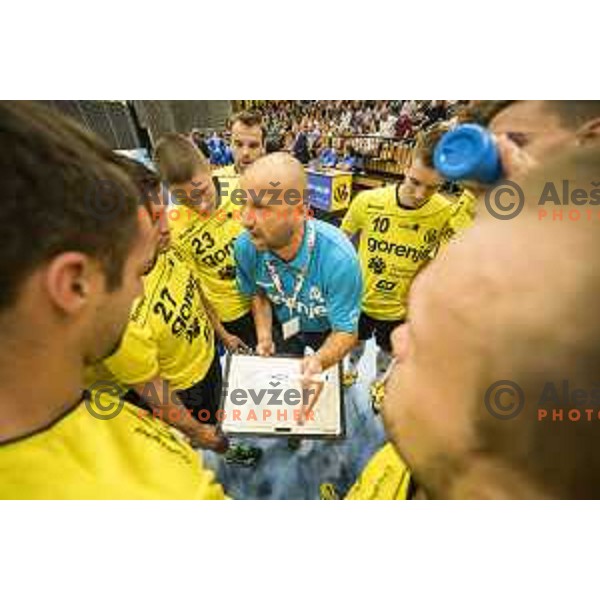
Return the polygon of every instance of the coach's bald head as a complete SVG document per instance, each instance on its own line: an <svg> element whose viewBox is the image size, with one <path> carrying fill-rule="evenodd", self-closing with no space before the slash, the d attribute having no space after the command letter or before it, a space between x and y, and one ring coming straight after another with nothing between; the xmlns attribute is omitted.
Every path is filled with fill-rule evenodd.
<svg viewBox="0 0 600 600"><path fill-rule="evenodd" d="M571 397L560 404L539 403L541 398L554 398L552 383L562 397L562 382L568 379L571 389L594 389L600 356L600 317L595 309L600 292L600 211L595 210L595 220L559 221L538 220L537 203L546 181L553 181L560 191L563 179L570 179L572 188L592 189L591 182L597 179L600 150L596 148L572 153L531 173L522 184L527 201L526 209L511 221L483 219L439 257L415 280L410 297L410 330L397 330L394 335L395 348L402 359L388 381L384 412L388 433L424 488L432 497L600 497L600 420L597 407L590 422L581 406L582 419L571 423L567 412L579 406ZM499 381L514 382L522 389L525 403L519 413L519 396ZM563 408L563 421L552 421L552 408ZM538 409L548 409L544 419Z"/></svg>
<svg viewBox="0 0 600 600"><path fill-rule="evenodd" d="M306 175L302 164L288 153L280 152L267 155L259 159L248 168L240 180L240 187L245 191L246 205L243 212L243 223L250 233L253 242L259 250L271 249L276 252L284 250L302 235L304 220L304 203L307 187Z"/></svg>
<svg viewBox="0 0 600 600"><path fill-rule="evenodd" d="M295 158L290 154L286 152L275 152L258 159L251 166L247 168L242 178L246 181L259 181L268 184L278 182L283 189L289 186L297 189L302 187L306 181L306 176L303 165ZM279 176L275 180L274 176Z"/></svg>

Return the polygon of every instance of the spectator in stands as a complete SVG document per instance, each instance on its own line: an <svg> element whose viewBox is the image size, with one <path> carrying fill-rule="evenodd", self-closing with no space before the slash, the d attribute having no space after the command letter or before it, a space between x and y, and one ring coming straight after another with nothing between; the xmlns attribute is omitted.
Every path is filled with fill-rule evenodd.
<svg viewBox="0 0 600 600"><path fill-rule="evenodd" d="M341 161L337 164L337 168L341 170L354 172L358 172L364 168L364 162L361 156L357 153L355 149L351 144L347 144L345 149L345 153Z"/></svg>
<svg viewBox="0 0 600 600"><path fill-rule="evenodd" d="M287 152L292 152L294 141L294 135L291 129L287 129L284 133L283 138L283 150Z"/></svg>
<svg viewBox="0 0 600 600"><path fill-rule="evenodd" d="M313 156L315 153L315 149L321 137L321 132L319 124L316 118L313 123L311 128L309 125L309 131L307 135L309 146L312 151Z"/></svg>
<svg viewBox="0 0 600 600"><path fill-rule="evenodd" d="M418 101L414 100L407 100L409 101L405 101L402 108L403 108L411 119L414 117L418 109Z"/></svg>
<svg viewBox="0 0 600 600"><path fill-rule="evenodd" d="M448 112L445 101L441 100L433 100L429 106L426 111L426 115L427 119L425 124L426 128L440 121L445 121L448 117Z"/></svg>
<svg viewBox="0 0 600 600"><path fill-rule="evenodd" d="M454 111L461 105L452 105L452 111L446 101L366 101L269 101L258 107L264 118L269 135L278 134L283 137L287 128L293 130L294 140L300 137L299 144L304 145L299 134L302 124L308 120L309 126L305 132L308 138L308 153L312 156L318 156L318 152L323 146L323 142L319 145L316 141L328 135L379 135L409 139L416 133L433 125L441 119L446 120L454 115ZM290 148L285 143L283 147Z"/></svg>
<svg viewBox="0 0 600 600"><path fill-rule="evenodd" d="M205 158L210 159L211 154L210 149L206 142L205 138L205 134L194 128L191 133L191 138L195 145L201 151Z"/></svg>
<svg viewBox="0 0 600 600"><path fill-rule="evenodd" d="M220 137L216 131L214 131L212 136L208 139L207 144L211 156L209 156L211 164L216 165L224 165L226 160L225 151L225 145L224 140Z"/></svg>
<svg viewBox="0 0 600 600"><path fill-rule="evenodd" d="M265 153L268 154L275 152L283 151L283 141L280 135L275 134L267 137L265 147Z"/></svg>
<svg viewBox="0 0 600 600"><path fill-rule="evenodd" d="M321 151L319 157L319 162L322 167L332 167L336 166L338 159L337 153L333 147L330 138L325 143L325 147Z"/></svg>
<svg viewBox="0 0 600 600"><path fill-rule="evenodd" d="M411 138L413 135L413 131L412 118L409 110L405 105L402 109L400 113L399 117L396 123L396 129L395 133L397 138L404 139Z"/></svg>
<svg viewBox="0 0 600 600"><path fill-rule="evenodd" d="M392 114L384 111L380 125L380 129L379 134L385 137L395 137L396 130L395 129L397 118Z"/></svg>
<svg viewBox="0 0 600 600"><path fill-rule="evenodd" d="M292 148L292 152L295 158L303 164L307 164L309 162L311 157L307 133L308 133L308 124L305 120L301 125L296 137Z"/></svg>

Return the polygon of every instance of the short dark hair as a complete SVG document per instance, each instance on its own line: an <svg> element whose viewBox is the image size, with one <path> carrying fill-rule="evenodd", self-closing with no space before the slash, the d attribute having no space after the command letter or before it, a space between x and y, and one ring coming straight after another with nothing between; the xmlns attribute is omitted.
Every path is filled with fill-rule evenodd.
<svg viewBox="0 0 600 600"><path fill-rule="evenodd" d="M259 112L253 111L241 111L233 116L231 119L231 128L236 122L240 122L247 127L253 127L257 126L260 127L262 136L262 143L265 144L266 142L267 133L265 125L264 125L262 116Z"/></svg>
<svg viewBox="0 0 600 600"><path fill-rule="evenodd" d="M512 100L484 100L482 101L472 101L467 105L459 110L457 114L460 122L467 123L475 123L488 128L493 119L502 111L516 101Z"/></svg>
<svg viewBox="0 0 600 600"><path fill-rule="evenodd" d="M564 126L571 130L576 130L590 120L600 118L600 100L566 100L564 101L545 101L545 103L551 111L556 113Z"/></svg>
<svg viewBox="0 0 600 600"><path fill-rule="evenodd" d="M156 173L140 162L123 155L118 155L118 160L129 175L135 185L139 195L139 204L147 209L150 214L152 213L151 209L151 205L161 201L161 197L157 198L157 194L160 192L161 180L157 173Z"/></svg>
<svg viewBox="0 0 600 600"><path fill-rule="evenodd" d="M161 177L168 185L179 184L184 184L192 180L198 170L210 171L210 165L207 159L188 137L175 133L167 133L156 144L154 159Z"/></svg>
<svg viewBox="0 0 600 600"><path fill-rule="evenodd" d="M104 269L108 290L116 289L121 283L123 267L138 232L136 191L129 178L115 159L112 150L91 133L83 129L74 122L37 102L0 102L0 193L2 200L0 225L0 311L13 305L24 281L34 270L60 253L71 251L82 252L97 259Z"/></svg>
<svg viewBox="0 0 600 600"><path fill-rule="evenodd" d="M415 149L413 155L413 161L419 161L425 166L431 169L435 169L433 159L434 151L437 144L441 137L451 129L446 123L438 123L429 130L418 134Z"/></svg>
<svg viewBox="0 0 600 600"><path fill-rule="evenodd" d="M590 120L600 118L600 100L545 100L543 105L549 112L557 114L562 124L570 130L576 130ZM461 113L460 120L464 122L474 122L487 127L494 118L501 112L511 105L517 102L527 102L524 100L491 100L476 102L466 107Z"/></svg>

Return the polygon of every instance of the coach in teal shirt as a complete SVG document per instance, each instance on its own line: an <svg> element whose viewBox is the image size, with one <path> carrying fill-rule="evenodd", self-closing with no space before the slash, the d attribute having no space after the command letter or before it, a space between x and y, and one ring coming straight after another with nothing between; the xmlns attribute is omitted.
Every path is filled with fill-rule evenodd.
<svg viewBox="0 0 600 600"><path fill-rule="evenodd" d="M312 333L334 331L353 333L357 331L362 289L361 276L355 251L345 235L336 228L322 221L308 220L305 225L301 244L296 254L290 261L286 261L270 250L257 251L248 232L243 233L236 241L235 248L238 286L244 295L255 296L260 289L269 299L274 307L278 322L284 324L295 317L299 319L299 332ZM294 302L295 289L300 279L304 279ZM269 264L273 265L276 275L272 277ZM281 282L281 289L278 289L278 276Z"/></svg>
<svg viewBox="0 0 600 600"><path fill-rule="evenodd" d="M306 345L317 351L303 360L303 371L307 379L341 361L356 343L362 293L362 279L356 252L344 234L331 225L306 217L307 182L303 166L287 153L272 153L256 161L240 178L240 188L244 194L242 218L246 231L236 239L235 250L237 282L241 292L252 297L252 308L258 341L257 352L262 355L281 353L303 354ZM275 347L273 327L273 309L281 328L281 338Z"/></svg>

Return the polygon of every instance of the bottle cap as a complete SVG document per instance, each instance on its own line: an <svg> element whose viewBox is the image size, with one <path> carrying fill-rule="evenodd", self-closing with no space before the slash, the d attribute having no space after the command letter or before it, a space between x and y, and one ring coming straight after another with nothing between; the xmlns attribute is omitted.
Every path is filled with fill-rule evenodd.
<svg viewBox="0 0 600 600"><path fill-rule="evenodd" d="M475 180L485 183L492 183L501 177L502 170L498 150L492 135L487 129L475 124L464 124L445 134L438 143L434 152L434 166L446 178L452 180Z"/></svg>

